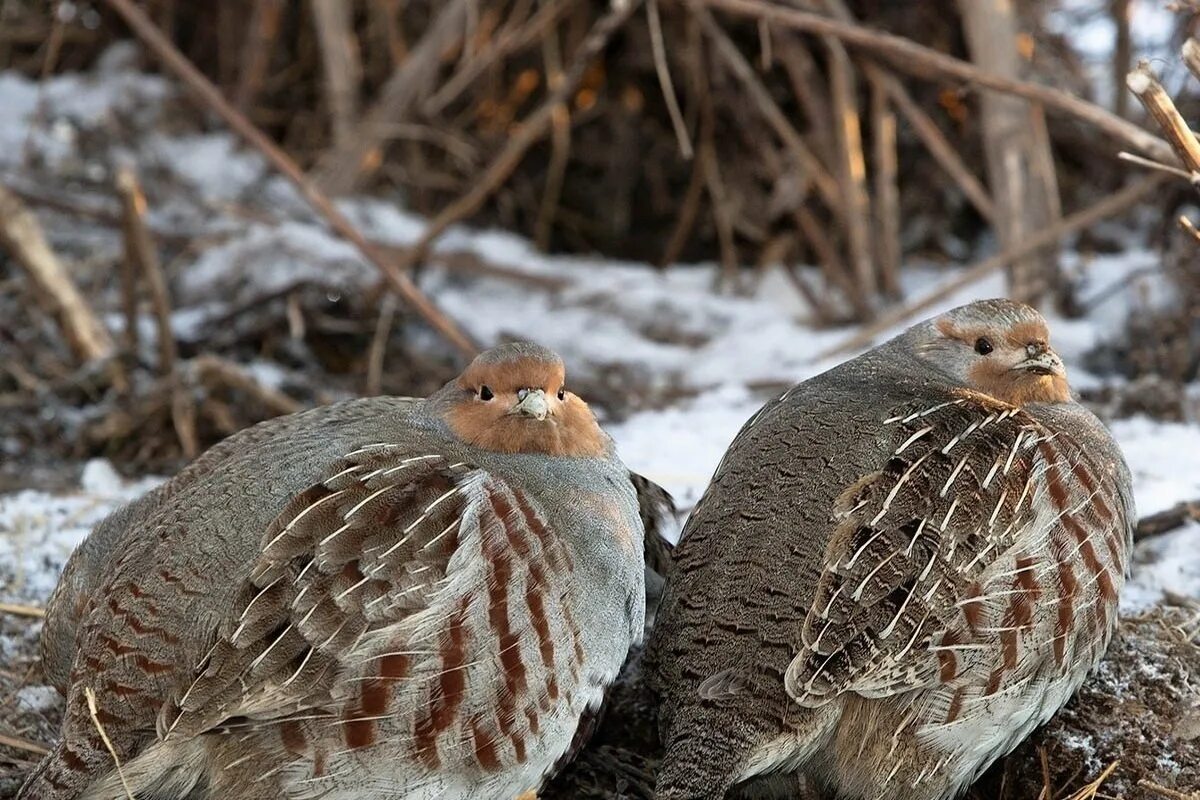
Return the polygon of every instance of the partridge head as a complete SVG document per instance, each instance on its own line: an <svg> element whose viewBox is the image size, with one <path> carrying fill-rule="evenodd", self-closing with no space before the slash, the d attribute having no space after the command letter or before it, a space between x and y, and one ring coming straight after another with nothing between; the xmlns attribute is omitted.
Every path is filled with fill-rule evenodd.
<svg viewBox="0 0 1200 800"><path fill-rule="evenodd" d="M647 653L650 680L661 700L661 729L666 747L656 798L719 798L734 785L793 786L797 772L852 800L943 800L954 796L1066 702L1104 652L1115 624L1135 516L1125 461L1103 425L1073 399L1043 318L1034 309L1005 299L967 305L918 324L891 341L788 390L760 410L739 432L686 526Z"/></svg>
<svg viewBox="0 0 1200 800"><path fill-rule="evenodd" d="M43 642L46 671L68 698L62 741L30 777L19 798L43 800L144 797L492 800L534 791L569 750L583 719L595 711L644 625L643 539L670 505L665 493L624 466L584 401L567 389L562 361L546 348L520 342L489 350L429 399L375 398L346 402L266 422L220 443L165 485L105 520L73 556L50 604Z"/></svg>

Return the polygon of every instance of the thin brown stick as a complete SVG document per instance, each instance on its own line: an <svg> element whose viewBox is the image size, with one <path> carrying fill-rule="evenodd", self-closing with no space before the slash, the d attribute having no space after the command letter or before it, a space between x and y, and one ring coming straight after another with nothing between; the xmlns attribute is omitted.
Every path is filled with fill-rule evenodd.
<svg viewBox="0 0 1200 800"><path fill-rule="evenodd" d="M900 81L888 73L884 73L889 96L933 158L951 178L983 219L990 224L994 223L996 212L994 204L987 190L962 159L930 116L923 111Z"/></svg>
<svg viewBox="0 0 1200 800"><path fill-rule="evenodd" d="M955 182L968 200L989 224L995 224L995 207L989 193L968 167L934 121L920 108L901 81L893 74L868 57L862 57L863 69L868 78L886 89L891 101L906 119L922 143L942 168ZM843 0L824 0L825 5L834 17L845 23L855 24L856 20Z"/></svg>
<svg viewBox="0 0 1200 800"><path fill-rule="evenodd" d="M1128 209L1163 183L1165 176L1157 173L1146 177L1032 235L1019 244L962 270L941 286L912 302L889 311L837 345L819 354L815 360L821 360L846 354L871 343L878 334L910 319L953 294L965 286L978 281L992 272L1005 266L1011 262L1104 219Z"/></svg>
<svg viewBox="0 0 1200 800"><path fill-rule="evenodd" d="M1200 244L1200 231L1190 219L1181 215L1178 221L1179 227L1191 236Z"/></svg>
<svg viewBox="0 0 1200 800"><path fill-rule="evenodd" d="M484 71L506 57L538 42L549 28L557 23L575 4L575 0L553 0L544 4L520 27L501 33L489 39L488 43L435 91L421 106L422 113L428 117L436 116L459 97Z"/></svg>
<svg viewBox="0 0 1200 800"><path fill-rule="evenodd" d="M169 295L157 250L145 224L146 200L137 177L130 167L124 166L118 169L115 182L123 207L123 235L126 261L135 266L149 290L157 326L160 374L167 375L173 373L177 357L177 352L170 320L171 313Z"/></svg>
<svg viewBox="0 0 1200 800"><path fill-rule="evenodd" d="M0 746L4 746L31 753L40 756L48 755L51 751L49 748L27 739L0 733Z"/></svg>
<svg viewBox="0 0 1200 800"><path fill-rule="evenodd" d="M551 155L541 201L538 209L534 230L534 240L537 247L544 252L548 250L559 205L571 148L571 120L569 104L564 103L557 106L551 114ZM548 86L555 87L562 78L562 58L557 29L551 29L542 40L543 58Z"/></svg>
<svg viewBox="0 0 1200 800"><path fill-rule="evenodd" d="M294 413L303 409L303 405L279 391L264 385L238 365L213 355L202 355L192 360L192 365L201 377L219 381L235 389L245 392L258 400L272 412L281 415Z"/></svg>
<svg viewBox="0 0 1200 800"><path fill-rule="evenodd" d="M822 15L773 5L762 0L700 0L708 6L753 19L764 18L778 25L815 34L835 36L851 46L876 53L900 71L922 77L950 77L974 85L1027 98L1044 104L1049 108L1077 117L1133 148L1161 160L1171 160L1174 156L1168 143L1140 127L1070 93L1050 87L995 75L965 62L899 36L869 29L859 25L838 21Z"/></svg>
<svg viewBox="0 0 1200 800"><path fill-rule="evenodd" d="M1084 786L1074 794L1070 796L1069 800L1094 800L1103 784L1112 774L1120 764L1120 760L1118 758L1108 765L1095 780Z"/></svg>
<svg viewBox="0 0 1200 800"><path fill-rule="evenodd" d="M897 120L889 100L887 87L879 78L868 73L873 138L874 168L874 233L880 288L889 298L900 296L899 274L901 257L900 226L900 199L899 194Z"/></svg>
<svg viewBox="0 0 1200 800"><path fill-rule="evenodd" d="M282 14L285 6L284 0L255 0L247 32L242 45L237 87L234 93L234 105L245 114L252 107L265 80L275 42L278 36Z"/></svg>
<svg viewBox="0 0 1200 800"><path fill-rule="evenodd" d="M629 0L615 5L595 23L578 49L560 84L549 93L539 108L522 121L503 148L469 190L447 206L431 220L422 236L411 248L407 257L402 260L401 271L405 272L425 259L432 245L450 226L475 213L506 179L520 162L529 148L544 135L552 122L555 108L566 102L578 86L589 66L605 47L611 37L626 21L641 0Z"/></svg>
<svg viewBox="0 0 1200 800"><path fill-rule="evenodd" d="M823 201L832 208L838 208L841 203L839 184L821 162L816 158L755 73L753 67L708 11L701 3L711 0L688 0L705 33L713 42L719 55L733 73L746 88L751 99L777 136L795 159L800 168L810 176Z"/></svg>
<svg viewBox="0 0 1200 800"><path fill-rule="evenodd" d="M396 309L395 295L387 295L381 300L380 311L369 352L366 384L365 391L366 396L376 396L382 394L382 376L387 350L387 346L393 326Z"/></svg>
<svg viewBox="0 0 1200 800"><path fill-rule="evenodd" d="M1161 84L1148 62L1142 61L1127 77L1126 82L1128 87L1139 100L1164 134L1176 156L1190 172L1200 172L1200 141L1192 131Z"/></svg>
<svg viewBox="0 0 1200 800"><path fill-rule="evenodd" d="M117 170L116 185L123 207L123 235L125 251L123 262L129 265L128 270L138 272L148 287L157 327L156 331L159 356L159 372L172 380L171 414L174 428L184 456L189 459L195 458L201 450L196 429L196 408L190 394L176 373L177 350L171 323L171 310L169 293L157 249L145 223L146 200L136 175L130 166L122 166Z"/></svg>
<svg viewBox="0 0 1200 800"><path fill-rule="evenodd" d="M694 154L692 143L676 95L668 63L657 0L647 0L646 6L648 26L654 63L659 83L681 154L684 159L690 160Z"/></svg>
<svg viewBox="0 0 1200 800"><path fill-rule="evenodd" d="M792 91L804 113L810 132L809 139L814 149L825 162L832 161L834 148L828 130L828 120L832 118L828 99L825 95L819 77L823 77L809 51L807 44L789 30L772 30L772 39L777 43L777 55L787 74Z"/></svg>
<svg viewBox="0 0 1200 800"><path fill-rule="evenodd" d="M684 194L675 223L659 262L659 267L665 267L677 262L690 236L696 220L705 188L705 170L698 160L694 160L690 179Z"/></svg>
<svg viewBox="0 0 1200 800"><path fill-rule="evenodd" d="M0 613L18 616L22 616L36 618L45 618L45 610L39 607L21 604L5 603L0 603Z"/></svg>
<svg viewBox="0 0 1200 800"><path fill-rule="evenodd" d="M1185 793L1175 789L1163 786L1155 782L1145 778L1140 778L1137 785L1167 800L1200 800L1200 791L1194 791L1190 793Z"/></svg>
<svg viewBox="0 0 1200 800"><path fill-rule="evenodd" d="M1115 113L1122 118L1127 117L1129 108L1128 95L1122 87L1122 83L1130 68L1132 53L1131 20L1132 0L1110 0L1109 8L1117 33L1112 59L1112 88L1113 92L1112 107Z"/></svg>
<svg viewBox="0 0 1200 800"><path fill-rule="evenodd" d="M140 38L205 104L211 108L244 139L261 152L278 171L288 178L313 209L326 220L336 233L350 242L382 273L389 286L437 331L466 356L472 358L479 348L462 329L431 302L412 280L379 252L313 182L306 177L295 162L244 116L229 104L214 85L198 71L158 29L146 14L129 0L106 0Z"/></svg>
<svg viewBox="0 0 1200 800"><path fill-rule="evenodd" d="M375 103L363 116L354 136L333 148L322 157L315 172L316 185L321 191L336 195L352 190L366 171L376 168L382 161L382 146L387 137L389 127L409 116L430 86L434 85L444 51L464 38L469 0L446 0L420 40L383 86Z"/></svg>
<svg viewBox="0 0 1200 800"><path fill-rule="evenodd" d="M839 206L843 221L845 238L855 280L864 296L872 298L877 290L868 235L870 231L870 200L866 187L867 179L865 157L863 152L857 86L852 63L844 46L836 38L826 37L826 45L830 56L828 68L838 160L837 173L841 199Z"/></svg>
<svg viewBox="0 0 1200 800"><path fill-rule="evenodd" d="M311 6L320 50L325 81L325 91L335 145L344 145L352 134L358 113L358 94L362 79L363 68L353 22L353 5L342 0L312 0Z"/></svg>
<svg viewBox="0 0 1200 800"><path fill-rule="evenodd" d="M854 313L856 319L867 319L870 315L870 307L865 297L850 278L850 274L821 223L809 209L802 205L794 212L797 226L811 247L821 267L827 285L837 287L845 297Z"/></svg>
<svg viewBox="0 0 1200 800"><path fill-rule="evenodd" d="M113 761L121 784L125 793L127 800L135 800L134 795L124 773L123 767L116 751L104 727L99 718L96 696L93 688L89 686L84 688L84 693L89 715Z"/></svg>
<svg viewBox="0 0 1200 800"><path fill-rule="evenodd" d="M114 354L115 345L108 330L93 312L67 271L50 247L36 218L15 194L0 185L0 245L27 274L36 294L55 316L67 342L75 356L83 361L106 360Z"/></svg>
<svg viewBox="0 0 1200 800"><path fill-rule="evenodd" d="M1135 530L1135 540L1139 541L1161 535L1177 529L1192 521L1200 521L1200 499L1179 503L1168 509L1143 517L1138 520Z"/></svg>

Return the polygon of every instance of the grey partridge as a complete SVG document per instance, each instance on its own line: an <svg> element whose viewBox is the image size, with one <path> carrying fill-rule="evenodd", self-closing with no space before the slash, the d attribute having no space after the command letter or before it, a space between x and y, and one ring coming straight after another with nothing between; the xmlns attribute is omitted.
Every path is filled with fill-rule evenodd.
<svg viewBox="0 0 1200 800"><path fill-rule="evenodd" d="M19 797L30 800L137 798L264 798L510 800L538 786L570 748L582 718L596 708L644 626L643 519L666 509L667 494L625 467L584 401L564 387L563 362L548 349L516 343L484 352L455 380L427 399L379 398L351 401L268 421L219 443L164 486L107 518L75 552L50 603L43 641L45 671L68 698L60 743L29 778Z"/></svg>
<svg viewBox="0 0 1200 800"><path fill-rule="evenodd" d="M649 679L661 702L660 723L667 753L655 789L660 799L722 798L731 787L749 783L769 793L802 774L839 797L860 800L940 800L954 796L1064 704L1099 660L1113 632L1135 517L1128 470L1119 450L1101 422L1071 398L1062 361L1049 346L1046 322L1035 310L1009 300L990 300L961 307L917 325L878 348L788 390L760 410L738 433L684 531L647 654Z"/></svg>

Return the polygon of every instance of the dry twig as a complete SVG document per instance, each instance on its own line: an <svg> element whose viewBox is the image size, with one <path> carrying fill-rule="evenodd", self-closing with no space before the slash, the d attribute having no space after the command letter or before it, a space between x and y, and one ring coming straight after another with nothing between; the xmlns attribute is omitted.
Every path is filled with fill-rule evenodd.
<svg viewBox="0 0 1200 800"><path fill-rule="evenodd" d="M302 404L275 389L265 386L239 365L214 355L202 355L192 360L192 365L201 377L221 382L232 388L242 391L255 398L275 414L282 415L298 412L304 408Z"/></svg>
<svg viewBox="0 0 1200 800"><path fill-rule="evenodd" d="M445 50L464 36L469 0L447 0L420 40L384 85L374 106L365 113L353 136L329 151L321 160L316 171L316 186L321 191L336 195L352 190L363 173L378 166L381 159L381 146L387 137L390 127L406 118L420 100L424 91L433 84Z"/></svg>
<svg viewBox="0 0 1200 800"><path fill-rule="evenodd" d="M914 301L888 311L839 344L819 354L815 361L847 354L869 344L882 332L913 318L968 285L1005 266L1013 260L1026 255L1109 217L1128 209L1161 185L1166 178L1157 172L1140 180L1082 210L1063 218L1052 226L1038 231L1019 244L963 270L934 290Z"/></svg>
<svg viewBox="0 0 1200 800"><path fill-rule="evenodd" d="M353 28L353 5L342 0L313 0L311 4L318 41L320 45L325 81L326 94L335 146L343 146L353 133L358 111L358 94L362 76L362 67L357 40Z"/></svg>
<svg viewBox="0 0 1200 800"><path fill-rule="evenodd" d="M810 150L788 118L779 107L739 49L701 3L709 0L688 0L706 34L713 42L719 55L733 73L745 87L752 101L781 142L785 145L804 173L810 177L822 199L829 207L835 209L841 206L840 189L837 182Z"/></svg>
<svg viewBox="0 0 1200 800"><path fill-rule="evenodd" d="M0 613L35 618L45 618L45 610L39 607L21 604L5 603L0 603Z"/></svg>
<svg viewBox="0 0 1200 800"><path fill-rule="evenodd" d="M4 746L27 752L32 753L38 756L43 756L47 755L51 752L49 748L30 740L15 736L0 733L0 746Z"/></svg>
<svg viewBox="0 0 1200 800"><path fill-rule="evenodd" d="M1143 60L1127 77L1126 84L1139 100L1164 134L1176 156L1188 171L1200 175L1200 142L1180 114L1148 63Z"/></svg>
<svg viewBox="0 0 1200 800"><path fill-rule="evenodd" d="M539 41L548 29L557 23L574 4L576 0L551 0L542 5L535 14L519 27L502 31L489 39L484 48L478 52L438 88L421 106L422 113L428 117L439 114L485 71L505 57Z"/></svg>
<svg viewBox="0 0 1200 800"><path fill-rule="evenodd" d="M1193 500L1179 503L1168 509L1139 519L1135 531L1135 540L1139 541L1161 535L1177 529L1191 521L1200 521L1200 500Z"/></svg>
<svg viewBox="0 0 1200 800"><path fill-rule="evenodd" d="M60 261L51 249L35 216L15 194L0 185L0 244L26 272L38 296L54 314L72 351L83 361L106 360L114 354L115 345L109 332L93 312Z"/></svg>
<svg viewBox="0 0 1200 800"><path fill-rule="evenodd" d="M556 108L566 102L576 89L593 60L602 52L611 37L625 22L641 0L626 0L616 4L593 25L586 38L577 50L573 62L563 75L561 82L547 96L540 107L521 123L507 141L504 147L474 184L471 189L447 206L431 220L421 238L413 245L401 264L402 271L407 271L425 259L434 243L449 227L476 212L511 173L530 147L543 136L552 123Z"/></svg>
<svg viewBox="0 0 1200 800"><path fill-rule="evenodd" d="M94 690L89 686L84 688L84 692L89 715L101 738L112 758L121 784L128 800L136 800L124 773L123 767L114 747L106 731L99 718L96 696Z"/></svg>
<svg viewBox="0 0 1200 800"><path fill-rule="evenodd" d="M238 84L234 94L235 105L244 112L248 112L260 91L265 80L275 42L279 32L282 14L286 4L283 0L254 0L254 5L251 13L247 32L242 45L240 67L238 71Z"/></svg>
<svg viewBox="0 0 1200 800"><path fill-rule="evenodd" d="M1194 791L1190 793L1185 793L1176 789L1166 787L1145 778L1139 779L1138 786L1147 790L1167 800L1200 800L1200 791Z"/></svg>
<svg viewBox="0 0 1200 800"><path fill-rule="evenodd" d="M145 13L129 0L105 0L109 4L170 70L242 137L262 153L275 168L291 181L311 207L328 222L335 232L353 244L383 275L388 284L436 330L468 357L472 357L479 349L469 336L426 297L407 274L397 268L371 244L317 186L304 175L295 162L244 116L228 103L217 88L188 61ZM415 52L408 61L417 58ZM451 5L462 5L458 0Z"/></svg>
<svg viewBox="0 0 1200 800"><path fill-rule="evenodd" d="M649 32L656 72L674 132L678 142L680 152L684 159L690 160L694 154L692 143L676 95L668 64L657 0L647 0L646 7Z"/></svg>
<svg viewBox="0 0 1200 800"><path fill-rule="evenodd" d="M878 54L898 70L921 77L933 76L954 78L970 84L1023 97L1083 120L1107 134L1148 155L1167 161L1173 158L1170 146L1157 136L1097 105L1084 100L1068 92L1039 84L997 76L966 62L921 45L902 37L835 20L822 15L778 6L761 0L702 0L706 5L753 19L766 19L774 24L814 34L835 36L850 46Z"/></svg>

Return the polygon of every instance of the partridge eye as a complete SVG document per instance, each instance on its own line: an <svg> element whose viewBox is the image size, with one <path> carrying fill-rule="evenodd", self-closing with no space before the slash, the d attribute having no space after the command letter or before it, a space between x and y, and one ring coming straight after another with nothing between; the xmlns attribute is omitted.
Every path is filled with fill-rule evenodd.
<svg viewBox="0 0 1200 800"><path fill-rule="evenodd" d="M993 345L989 339L985 337L979 337L974 344L974 350L981 355L987 355L994 351Z"/></svg>
<svg viewBox="0 0 1200 800"><path fill-rule="evenodd" d="M566 391L564 386L560 388L557 393L557 398L561 401L565 400Z"/></svg>
<svg viewBox="0 0 1200 800"><path fill-rule="evenodd" d="M481 400L486 401L490 401L494 396L493 392L486 384L480 387L478 395Z"/></svg>

